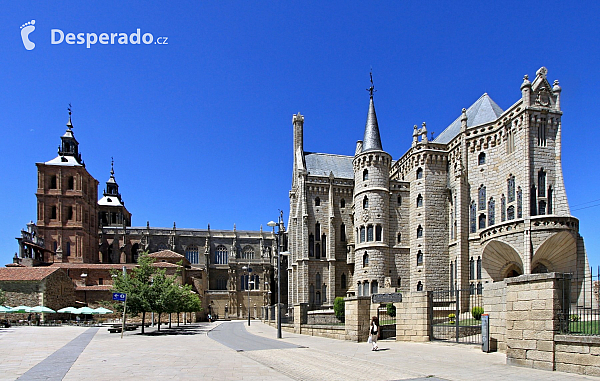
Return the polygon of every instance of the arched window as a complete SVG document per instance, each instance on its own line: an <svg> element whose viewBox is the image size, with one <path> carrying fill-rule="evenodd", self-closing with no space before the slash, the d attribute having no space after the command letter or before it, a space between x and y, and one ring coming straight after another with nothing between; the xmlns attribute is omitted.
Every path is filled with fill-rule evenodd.
<svg viewBox="0 0 600 381"><path fill-rule="evenodd" d="M422 179L423 177L423 169L419 167L416 171L416 179Z"/></svg>
<svg viewBox="0 0 600 381"><path fill-rule="evenodd" d="M317 287L321 287L320 286L322 282L321 281L321 276L319 272L317 272L315 276L315 283Z"/></svg>
<svg viewBox="0 0 600 381"><path fill-rule="evenodd" d="M483 185L481 185L478 192L478 209L481 210L485 210L486 208L486 187Z"/></svg>
<svg viewBox="0 0 600 381"><path fill-rule="evenodd" d="M397 286L400 287L401 287L402 283L401 277L398 277L397 280Z"/></svg>
<svg viewBox="0 0 600 381"><path fill-rule="evenodd" d="M314 304L315 296L315 288L313 284L312 283L309 287L309 302L310 304Z"/></svg>
<svg viewBox="0 0 600 381"><path fill-rule="evenodd" d="M382 241L382 227L379 225L377 225L376 228L375 240L378 241Z"/></svg>
<svg viewBox="0 0 600 381"><path fill-rule="evenodd" d="M423 286L421 281L420 280L417 284L417 291L423 291Z"/></svg>
<svg viewBox="0 0 600 381"><path fill-rule="evenodd" d="M485 164L486 160L486 154L483 152L481 152L478 157L478 164L481 165Z"/></svg>
<svg viewBox="0 0 600 381"><path fill-rule="evenodd" d="M521 187L518 187L517 190L517 218L522 218L522 191ZM549 194L549 201L550 199L550 192Z"/></svg>
<svg viewBox="0 0 600 381"><path fill-rule="evenodd" d="M316 197L315 200L315 206L320 206L320 204L321 202L319 197Z"/></svg>
<svg viewBox="0 0 600 381"><path fill-rule="evenodd" d="M321 299L321 293L320 291L316 291L316 303L317 305L321 305L322 304Z"/></svg>
<svg viewBox="0 0 600 381"><path fill-rule="evenodd" d="M346 289L347 284L346 275L344 274L341 275L340 283L341 289Z"/></svg>
<svg viewBox="0 0 600 381"><path fill-rule="evenodd" d="M255 255L254 250L252 246L245 246L242 252L242 259L249 260L253 260Z"/></svg>
<svg viewBox="0 0 600 381"><path fill-rule="evenodd" d="M548 214L552 214L553 213L552 206L552 195L553 191L551 186L549 186L548 189ZM520 215L519 218L521 218Z"/></svg>
<svg viewBox="0 0 600 381"><path fill-rule="evenodd" d="M321 257L321 247L319 243L316 243L315 246L315 257L316 259L320 259Z"/></svg>
<svg viewBox="0 0 600 381"><path fill-rule="evenodd" d="M478 282L477 285L477 294L480 295L482 294L483 287L481 282Z"/></svg>
<svg viewBox="0 0 600 381"><path fill-rule="evenodd" d="M342 223L340 226L340 240L341 242L345 242L346 240L346 229L345 224Z"/></svg>
<svg viewBox="0 0 600 381"><path fill-rule="evenodd" d="M325 304L327 301L327 286L328 285L324 284L322 286L322 300Z"/></svg>
<svg viewBox="0 0 600 381"><path fill-rule="evenodd" d="M309 257L314 257L314 236L313 234L309 234Z"/></svg>
<svg viewBox="0 0 600 381"><path fill-rule="evenodd" d="M364 181L368 180L369 176L368 171L367 169L364 169L363 174L363 181Z"/></svg>
<svg viewBox="0 0 600 381"><path fill-rule="evenodd" d="M535 216L538 214L537 211L537 194L535 185L533 185L531 189L530 196L530 209L531 207L530 214L531 216Z"/></svg>
<svg viewBox="0 0 600 381"><path fill-rule="evenodd" d="M471 257L469 263L470 267L469 268L469 280L471 280L475 279L475 263L473 257Z"/></svg>
<svg viewBox="0 0 600 381"><path fill-rule="evenodd" d="M480 214L479 217L479 229L484 229L486 226L486 215L484 214Z"/></svg>
<svg viewBox="0 0 600 381"><path fill-rule="evenodd" d="M417 229L417 238L422 238L423 234L423 229L421 225L419 225Z"/></svg>
<svg viewBox="0 0 600 381"><path fill-rule="evenodd" d="M513 202L515 199L515 179L514 175L509 175L509 177L507 180L507 192L508 203Z"/></svg>
<svg viewBox="0 0 600 381"><path fill-rule="evenodd" d="M367 240L368 242L373 241L373 227L372 225L368 225L367 228Z"/></svg>
<svg viewBox="0 0 600 381"><path fill-rule="evenodd" d="M504 222L506 219L506 199L504 195L505 194L502 194L501 199L501 222Z"/></svg>
<svg viewBox="0 0 600 381"><path fill-rule="evenodd" d="M378 284L377 280L373 280L371 283L371 294L377 294L378 292Z"/></svg>
<svg viewBox="0 0 600 381"><path fill-rule="evenodd" d="M188 261L192 264L198 264L199 262L199 250L197 246L195 245L189 245L186 249L185 256Z"/></svg>
<svg viewBox="0 0 600 381"><path fill-rule="evenodd" d="M538 215L545 215L546 213L546 201L542 200L540 200L538 204Z"/></svg>
<svg viewBox="0 0 600 381"><path fill-rule="evenodd" d="M475 293L475 284L473 283L472 282L469 286L470 295L474 295Z"/></svg>
<svg viewBox="0 0 600 381"><path fill-rule="evenodd" d="M215 264L227 264L228 262L228 251L226 247L222 245L218 245L215 251Z"/></svg>
<svg viewBox="0 0 600 381"><path fill-rule="evenodd" d="M369 205L368 198L366 195L363 199L363 209L365 209L369 208Z"/></svg>
<svg viewBox="0 0 600 381"><path fill-rule="evenodd" d="M362 296L362 285L359 281L357 284L357 294L358 296Z"/></svg>
<svg viewBox="0 0 600 381"><path fill-rule="evenodd" d="M346 203L344 198L343 197L340 201L340 206L341 208L345 208L345 205Z"/></svg>
<svg viewBox="0 0 600 381"><path fill-rule="evenodd" d="M367 267L369 264L369 256L367 252L365 252L363 256L363 267Z"/></svg>
<svg viewBox="0 0 600 381"><path fill-rule="evenodd" d="M71 254L71 246L70 242L66 242L66 256L70 256Z"/></svg>
<svg viewBox="0 0 600 381"><path fill-rule="evenodd" d="M513 207L512 205L507 208L507 218L508 220L512 220L515 219L515 214L514 205Z"/></svg>
<svg viewBox="0 0 600 381"><path fill-rule="evenodd" d="M423 265L423 254L421 250L419 250L417 254L417 266L419 266Z"/></svg>
<svg viewBox="0 0 600 381"><path fill-rule="evenodd" d="M488 226L491 226L495 224L495 201L492 196L492 198L489 199L488 204Z"/></svg>
<svg viewBox="0 0 600 381"><path fill-rule="evenodd" d="M542 167L538 173L538 197L545 197L546 185L546 173Z"/></svg>
<svg viewBox="0 0 600 381"><path fill-rule="evenodd" d="M470 233L475 233L476 231L476 206L474 201L472 201L470 207Z"/></svg>
<svg viewBox="0 0 600 381"><path fill-rule="evenodd" d="M402 204L402 197L403 196L399 195L398 194L397 201L398 206L401 206Z"/></svg>
<svg viewBox="0 0 600 381"><path fill-rule="evenodd" d="M323 234L321 239L322 249L322 256L325 257L326 257L327 249L327 239L325 234Z"/></svg>
<svg viewBox="0 0 600 381"><path fill-rule="evenodd" d="M240 278L240 289L241 291L245 291L247 288L248 282L247 275L241 275Z"/></svg>
<svg viewBox="0 0 600 381"><path fill-rule="evenodd" d="M416 206L418 207L422 207L423 205L423 198L421 194L418 194L417 199Z"/></svg>
<svg viewBox="0 0 600 381"><path fill-rule="evenodd" d="M369 281L364 281L363 284L363 296L369 296L370 294Z"/></svg>
<svg viewBox="0 0 600 381"><path fill-rule="evenodd" d="M362 226L360 228L360 243L366 242L365 241L365 228L366 227Z"/></svg>
<svg viewBox="0 0 600 381"><path fill-rule="evenodd" d="M320 224L318 221L315 225L315 235L317 242L320 238L321 234Z"/></svg>
<svg viewBox="0 0 600 381"><path fill-rule="evenodd" d="M477 279L482 279L482 263L480 255L477 260Z"/></svg>
<svg viewBox="0 0 600 381"><path fill-rule="evenodd" d="M398 233L397 236L397 243L400 244L401 242L401 233Z"/></svg>

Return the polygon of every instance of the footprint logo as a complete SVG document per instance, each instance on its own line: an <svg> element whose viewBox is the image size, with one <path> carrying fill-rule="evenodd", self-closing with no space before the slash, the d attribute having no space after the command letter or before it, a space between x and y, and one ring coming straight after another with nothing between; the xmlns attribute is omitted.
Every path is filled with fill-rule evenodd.
<svg viewBox="0 0 600 381"><path fill-rule="evenodd" d="M29 34L33 32L35 29L35 20L31 20L31 21L24 24L20 27L21 29L21 35L24 46L27 50L31 50L35 48L35 43L29 40Z"/></svg>

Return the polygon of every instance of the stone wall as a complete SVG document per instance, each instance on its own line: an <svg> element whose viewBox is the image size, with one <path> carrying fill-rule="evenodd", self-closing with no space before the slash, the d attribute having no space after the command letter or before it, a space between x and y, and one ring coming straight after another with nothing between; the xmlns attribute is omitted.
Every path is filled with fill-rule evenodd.
<svg viewBox="0 0 600 381"><path fill-rule="evenodd" d="M346 339L351 341L362 342L367 341L369 334L370 315L371 301L369 297L349 297L345 299L345 319Z"/></svg>
<svg viewBox="0 0 600 381"><path fill-rule="evenodd" d="M393 303L396 307L396 341L413 341L420 342L429 341L431 337L431 316L432 312L431 297L431 292L413 292L402 294L403 300L401 303Z"/></svg>
<svg viewBox="0 0 600 381"><path fill-rule="evenodd" d="M485 313L489 315L489 319L490 349L494 351L497 350L502 352L506 352L506 284L505 280L500 282L490 283L486 284L483 293L483 305Z"/></svg>
<svg viewBox="0 0 600 381"><path fill-rule="evenodd" d="M559 371L575 373L594 376L600 376L600 337L596 336L584 336L562 335L556 335L554 339L555 345L555 370Z"/></svg>

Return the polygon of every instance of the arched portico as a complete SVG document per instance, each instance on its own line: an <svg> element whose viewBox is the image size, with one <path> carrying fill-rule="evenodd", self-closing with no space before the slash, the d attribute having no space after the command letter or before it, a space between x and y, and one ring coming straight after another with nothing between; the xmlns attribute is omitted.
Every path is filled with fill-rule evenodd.
<svg viewBox="0 0 600 381"><path fill-rule="evenodd" d="M504 242L497 240L491 240L486 245L483 251L482 257L482 265L484 270L493 281L499 281L505 278L523 274L523 263L521 258L517 251L510 245Z"/></svg>

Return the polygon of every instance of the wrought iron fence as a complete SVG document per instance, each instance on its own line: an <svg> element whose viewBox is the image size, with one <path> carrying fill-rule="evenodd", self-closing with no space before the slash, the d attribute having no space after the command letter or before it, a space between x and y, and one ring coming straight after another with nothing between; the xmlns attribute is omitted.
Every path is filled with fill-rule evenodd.
<svg viewBox="0 0 600 381"><path fill-rule="evenodd" d="M594 275L593 267L582 274L578 272L571 274L566 274L561 286L562 295L560 295L562 302L562 307L559 313L559 331L564 334L585 335L589 335L596 336L600 335L600 301L599 297L600 287L600 265Z"/></svg>
<svg viewBox="0 0 600 381"><path fill-rule="evenodd" d="M473 288L463 289L455 289L451 290L436 290L431 293L430 314L432 334L433 340L453 341L458 343L481 344L481 315L483 311L482 295L483 289L478 293L473 292Z"/></svg>
<svg viewBox="0 0 600 381"><path fill-rule="evenodd" d="M389 309L385 304L379 306L377 310L378 314L377 313L381 331L380 335L380 339L387 339L396 337L396 309L392 303Z"/></svg>

